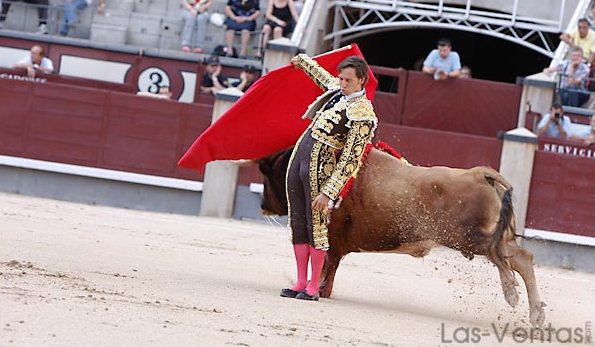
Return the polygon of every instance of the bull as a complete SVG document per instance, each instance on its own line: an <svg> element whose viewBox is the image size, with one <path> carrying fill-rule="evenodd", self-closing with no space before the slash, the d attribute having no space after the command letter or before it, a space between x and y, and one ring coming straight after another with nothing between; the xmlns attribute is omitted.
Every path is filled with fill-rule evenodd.
<svg viewBox="0 0 595 347"><path fill-rule="evenodd" d="M330 248L327 253L320 289L320 297L331 297L336 272L342 258L352 252L393 252L419 257L427 255L433 247L440 245L459 251L470 260L476 255L486 256L498 269L505 300L514 308L520 299L516 288L518 284L514 272L519 273L525 284L528 297L530 323L536 327L542 327L545 320L544 304L540 299L533 267L533 254L517 244L516 239L513 207L511 198L512 187L499 173L489 167L477 167L469 169L412 166L378 149L372 149L367 156L349 193L337 208L333 209L328 227ZM285 177L291 153L289 149L259 160L259 168L263 176L264 189L261 207L264 215L287 215L288 209L285 188Z"/></svg>

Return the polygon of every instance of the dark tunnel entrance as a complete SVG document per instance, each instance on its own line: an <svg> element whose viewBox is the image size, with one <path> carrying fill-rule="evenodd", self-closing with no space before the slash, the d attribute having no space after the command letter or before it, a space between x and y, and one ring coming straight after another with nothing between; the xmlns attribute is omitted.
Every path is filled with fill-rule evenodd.
<svg viewBox="0 0 595 347"><path fill-rule="evenodd" d="M437 40L445 36L452 41L453 51L458 52L461 58L461 64L471 67L474 78L514 83L517 76L523 77L539 72L551 63L551 58L529 48L513 42L486 35L464 31L437 29L417 29L396 30L383 32L360 37L354 40L359 46L369 63L374 65L415 70L417 65L421 64L429 52L436 47ZM546 39L550 41L550 46L556 48L559 42L558 34L546 34Z"/></svg>

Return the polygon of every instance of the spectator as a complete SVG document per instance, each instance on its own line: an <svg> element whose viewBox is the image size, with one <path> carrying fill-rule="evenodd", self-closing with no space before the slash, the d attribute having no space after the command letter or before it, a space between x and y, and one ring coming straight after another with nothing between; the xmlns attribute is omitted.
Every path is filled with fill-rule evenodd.
<svg viewBox="0 0 595 347"><path fill-rule="evenodd" d="M94 0L66 0L64 4L64 17L60 26L59 34L63 36L67 36L71 26L76 24L79 20L78 18L77 11L86 9ZM97 11L99 13L104 13L105 9L105 0L98 0Z"/></svg>
<svg viewBox="0 0 595 347"><path fill-rule="evenodd" d="M459 78L464 79L468 79L472 78L472 72L469 66L464 66L462 68L461 66Z"/></svg>
<svg viewBox="0 0 595 347"><path fill-rule="evenodd" d="M240 58L246 58L247 54L247 47L250 40L250 33L255 31L256 27L256 20L260 13L259 0L228 0L227 4L224 8L224 12L228 16L225 22L227 28L225 36L227 47L227 55L231 57L233 50L234 33L237 31L241 31L241 43L239 55Z"/></svg>
<svg viewBox="0 0 595 347"><path fill-rule="evenodd" d="M38 14L38 34L48 34L47 23L47 16L49 4L49 0L19 0L26 3L33 4L37 6ZM10 1L2 4L2 9L0 15L0 28L3 28L6 17L11 5ZM20 1L16 0L14 1Z"/></svg>
<svg viewBox="0 0 595 347"><path fill-rule="evenodd" d="M543 70L547 75L555 72L559 72L561 76L560 81L559 88L562 104L570 106L580 107L589 97L586 85L587 78L589 74L589 69L582 59L583 56L581 47L574 47L571 53L571 59L563 61L563 62L556 66L546 68Z"/></svg>
<svg viewBox="0 0 595 347"><path fill-rule="evenodd" d="M591 117L590 126L582 126L580 131L574 133L569 136L570 139L582 142L583 144L588 146L594 144L595 144L595 115Z"/></svg>
<svg viewBox="0 0 595 347"><path fill-rule="evenodd" d="M184 25L182 33L182 50L185 52L190 52L192 44L195 53L201 53L202 49L198 46L204 42L204 38L206 30L206 25L209 19L208 8L213 4L212 0L182 0L183 3L182 16L184 20Z"/></svg>
<svg viewBox="0 0 595 347"><path fill-rule="evenodd" d="M232 86L238 89L244 93L257 79L257 75L256 68L251 65L245 65L240 75L240 81L232 84Z"/></svg>
<svg viewBox="0 0 595 347"><path fill-rule="evenodd" d="M201 91L205 93L210 93L215 94L219 91L224 89L228 87L227 78L221 75L221 70L222 68L219 61L219 57L215 55L211 55L207 60L207 64L201 85Z"/></svg>
<svg viewBox="0 0 595 347"><path fill-rule="evenodd" d="M52 73L54 69L52 61L49 58L45 57L45 52L43 48L39 45L35 45L31 48L30 55L24 58L11 67L18 69L26 69L28 77L35 77L38 72L48 74Z"/></svg>
<svg viewBox="0 0 595 347"><path fill-rule="evenodd" d="M298 13L294 5L293 0L269 0L267 5L266 16L267 20L263 27L261 40L259 40L259 45L258 50L255 55L257 58L261 58L263 49L265 50L272 30L274 40L287 35L292 32L298 19Z"/></svg>
<svg viewBox="0 0 595 347"><path fill-rule="evenodd" d="M537 136L545 136L558 138L565 139L567 138L571 122L568 116L565 116L561 105L555 102L551 107L550 112L544 115L540 121L537 127Z"/></svg>
<svg viewBox="0 0 595 347"><path fill-rule="evenodd" d="M582 48L583 57L589 64L593 64L595 57L595 33L590 28L590 24L587 18L581 18L578 22L578 26L577 30L570 33L565 33L560 35L560 39L569 45L573 49L578 47Z"/></svg>
<svg viewBox="0 0 595 347"><path fill-rule="evenodd" d="M459 76L461 67L460 58L457 52L452 51L451 43L449 39L443 38L438 41L438 45L437 49L432 50L423 63L422 71L427 74L433 75L436 80L440 79L443 80L450 77L455 78Z"/></svg>

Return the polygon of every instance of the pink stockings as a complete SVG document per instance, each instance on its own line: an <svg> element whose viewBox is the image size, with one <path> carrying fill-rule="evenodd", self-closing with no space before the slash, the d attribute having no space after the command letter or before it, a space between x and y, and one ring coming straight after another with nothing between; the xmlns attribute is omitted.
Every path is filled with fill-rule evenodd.
<svg viewBox="0 0 595 347"><path fill-rule="evenodd" d="M305 289L307 294L312 296L318 294L320 277L325 260L326 255L326 251L322 250L318 250L306 243L301 244L294 244L294 251L297 268L297 282L291 289L295 291L302 291ZM311 260L311 278L309 284L307 281L308 265L309 257Z"/></svg>

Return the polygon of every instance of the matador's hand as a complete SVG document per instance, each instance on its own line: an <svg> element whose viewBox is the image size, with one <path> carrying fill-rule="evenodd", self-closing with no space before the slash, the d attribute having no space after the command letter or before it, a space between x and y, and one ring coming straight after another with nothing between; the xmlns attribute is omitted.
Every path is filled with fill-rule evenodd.
<svg viewBox="0 0 595 347"><path fill-rule="evenodd" d="M315 211L321 212L325 212L328 210L328 206L330 199L329 197L322 193L320 193L315 199L312 203L312 210Z"/></svg>

